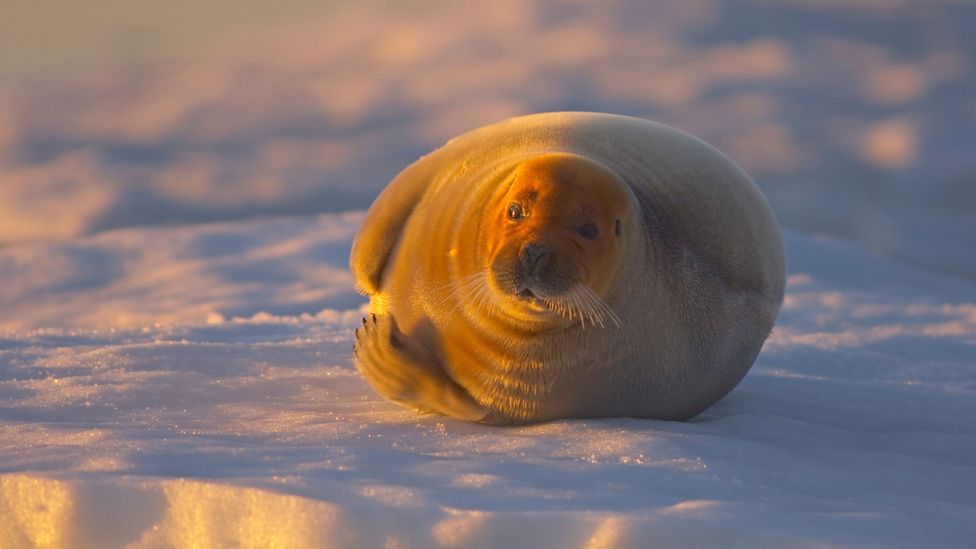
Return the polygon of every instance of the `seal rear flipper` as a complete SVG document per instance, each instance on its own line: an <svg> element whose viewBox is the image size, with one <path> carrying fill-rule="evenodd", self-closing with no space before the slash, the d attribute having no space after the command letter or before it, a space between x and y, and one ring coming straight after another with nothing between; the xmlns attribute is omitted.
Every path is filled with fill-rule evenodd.
<svg viewBox="0 0 976 549"><path fill-rule="evenodd" d="M462 420L479 421L488 414L488 410L476 402L467 391L450 378L441 367L435 355L405 336L397 327L391 315L371 315L363 319L363 327L356 331L356 366L373 388L384 397L405 406L439 413Z"/></svg>

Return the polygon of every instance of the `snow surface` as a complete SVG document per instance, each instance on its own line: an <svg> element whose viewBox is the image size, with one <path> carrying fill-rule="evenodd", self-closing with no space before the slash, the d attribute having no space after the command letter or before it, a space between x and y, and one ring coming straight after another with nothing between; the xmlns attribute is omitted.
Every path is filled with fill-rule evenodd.
<svg viewBox="0 0 976 549"><path fill-rule="evenodd" d="M970 546L976 534L976 285L900 266L837 241L788 232L789 288L781 320L752 371L735 391L693 421L683 423L628 419L572 420L515 428L487 427L404 410L374 394L351 365L352 332L363 310L345 269L350 242L363 214L354 213L177 227L117 229L89 237L0 249L3 322L0 357L0 547L150 547L180 545L425 547L864 546Z"/></svg>

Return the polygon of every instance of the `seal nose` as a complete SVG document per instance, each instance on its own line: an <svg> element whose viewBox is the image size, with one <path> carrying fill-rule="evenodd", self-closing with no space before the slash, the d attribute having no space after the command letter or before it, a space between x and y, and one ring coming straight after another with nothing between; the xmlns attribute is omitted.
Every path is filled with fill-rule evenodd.
<svg viewBox="0 0 976 549"><path fill-rule="evenodd" d="M552 254L549 249L541 245L534 243L530 243L523 247L520 257L520 261L523 271L527 275L532 275L536 274L544 268L550 261Z"/></svg>

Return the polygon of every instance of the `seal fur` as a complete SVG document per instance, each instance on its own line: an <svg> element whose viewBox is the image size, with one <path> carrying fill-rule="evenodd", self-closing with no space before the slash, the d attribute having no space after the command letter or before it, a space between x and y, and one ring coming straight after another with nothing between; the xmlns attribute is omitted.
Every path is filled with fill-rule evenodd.
<svg viewBox="0 0 976 549"><path fill-rule="evenodd" d="M359 289L371 297L371 312L357 331L356 364L378 393L403 405L485 423L521 423L569 417L629 416L679 420L693 417L729 392L750 369L779 312L785 284L783 245L773 213L752 180L728 158L702 141L676 129L642 119L597 113L546 113L511 119L466 133L408 167L394 179L371 206L353 246L350 264Z"/></svg>

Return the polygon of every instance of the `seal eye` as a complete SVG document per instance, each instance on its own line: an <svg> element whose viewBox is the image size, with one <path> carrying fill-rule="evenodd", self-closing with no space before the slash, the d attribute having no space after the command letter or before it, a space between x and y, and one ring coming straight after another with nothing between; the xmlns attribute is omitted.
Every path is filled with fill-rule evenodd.
<svg viewBox="0 0 976 549"><path fill-rule="evenodd" d="M522 208L518 203L513 203L508 206L507 214L509 219L517 221L520 220L524 217L524 213Z"/></svg>
<svg viewBox="0 0 976 549"><path fill-rule="evenodd" d="M596 238L599 233L598 229L595 224L591 223L585 223L577 229L578 233L586 240L592 240Z"/></svg>

